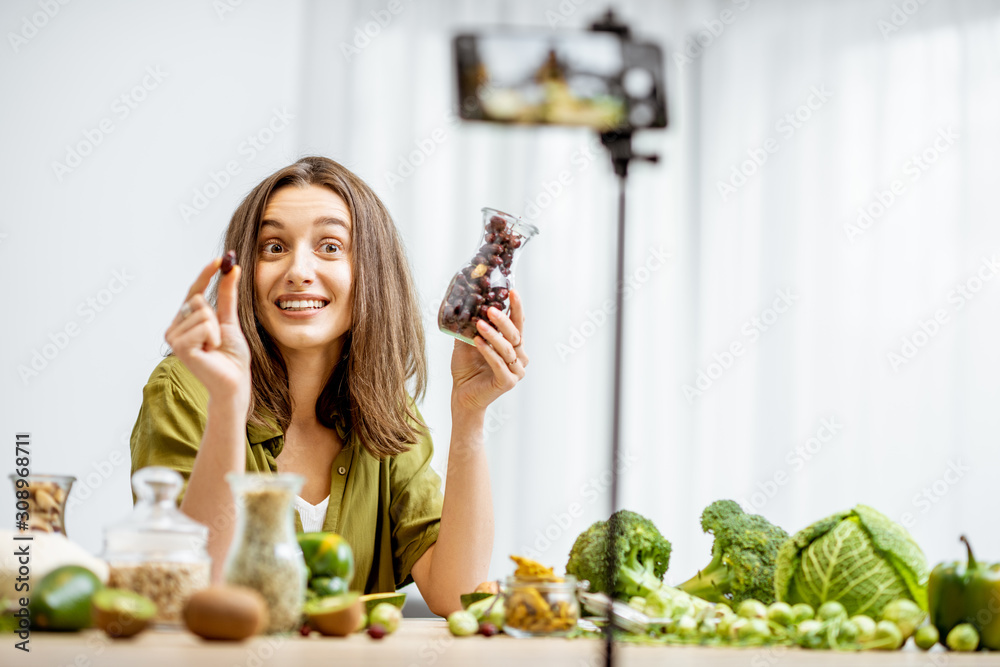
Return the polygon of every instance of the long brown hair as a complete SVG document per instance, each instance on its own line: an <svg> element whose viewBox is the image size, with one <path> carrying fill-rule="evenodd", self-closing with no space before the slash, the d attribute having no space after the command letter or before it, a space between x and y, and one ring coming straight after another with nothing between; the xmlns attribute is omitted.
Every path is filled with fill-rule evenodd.
<svg viewBox="0 0 1000 667"><path fill-rule="evenodd" d="M327 187L346 202L352 221L352 322L341 357L316 403L316 417L325 427L353 429L367 450L377 458L404 453L426 427L417 415L406 385L412 381L412 398L421 399L426 389L425 339L417 295L403 246L388 210L368 185L345 167L328 158L311 155L268 176L245 197L233 215L225 235L224 250L234 250L243 270L239 286L238 311L241 327L250 349L252 392L248 422L267 428L266 418L272 417L283 432L289 427L292 412L286 365L278 348L261 323L256 310L255 279L260 228L265 207L273 191L289 185ZM217 280L210 291L210 303L217 304Z"/></svg>

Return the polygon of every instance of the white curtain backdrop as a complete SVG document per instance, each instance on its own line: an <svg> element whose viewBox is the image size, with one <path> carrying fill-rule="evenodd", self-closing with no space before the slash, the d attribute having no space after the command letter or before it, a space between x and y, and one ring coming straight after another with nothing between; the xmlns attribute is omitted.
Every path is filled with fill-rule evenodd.
<svg viewBox="0 0 1000 667"><path fill-rule="evenodd" d="M638 149L660 153L660 165L635 164L629 185L622 505L650 516L675 546L668 579L686 580L707 557L711 541L697 526L700 510L716 498L733 498L792 531L862 501L907 524L932 562L959 555L957 536L966 531L981 554L1000 554L992 474L998 468L1000 285L1000 236L994 192L1000 143L1000 7L987 1L635 2L616 3L638 34L664 44L671 126L638 136ZM0 108L5 206L0 222L0 268L17 301L0 330L5 438L32 431L35 472L64 472L80 477L68 518L70 537L98 552L103 528L129 512L127 440L148 375L162 352L162 334L197 271L215 251L232 210L250 187L273 170L308 153L328 154L359 173L385 199L404 237L425 308L432 382L422 409L437 441L436 468L445 471L449 433L450 339L436 331L436 309L451 276L477 246L482 205L522 214L542 230L524 251L516 275L527 308L528 379L491 409L487 432L497 529L491 576L509 574L508 554L525 553L560 568L577 533L608 513L612 329L604 304L614 296L615 185L606 153L588 131L467 125L455 119L450 40L456 30L504 24L580 28L607 7L591 0L470 2L383 2L204 3L187 0L156 8L112 1L65 5L29 38L0 50L4 89L19 92ZM0 8L0 26L21 35L39 7L21 0ZM94 144L67 173L68 147ZM110 282L124 269L126 286L112 293ZM13 456L0 459L0 472L13 469ZM80 329L59 346L70 322Z"/></svg>

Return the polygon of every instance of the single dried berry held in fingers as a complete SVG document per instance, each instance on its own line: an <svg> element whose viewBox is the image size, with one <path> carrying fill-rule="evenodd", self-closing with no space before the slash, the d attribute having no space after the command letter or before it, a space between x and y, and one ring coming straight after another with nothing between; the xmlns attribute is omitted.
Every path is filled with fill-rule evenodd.
<svg viewBox="0 0 1000 667"><path fill-rule="evenodd" d="M223 274L228 274L232 269L236 263L236 254L234 250L229 250L224 255L221 266L221 270Z"/></svg>

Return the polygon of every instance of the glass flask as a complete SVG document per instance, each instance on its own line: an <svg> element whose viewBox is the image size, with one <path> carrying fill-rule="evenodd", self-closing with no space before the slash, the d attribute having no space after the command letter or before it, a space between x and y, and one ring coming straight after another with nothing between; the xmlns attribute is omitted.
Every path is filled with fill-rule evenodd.
<svg viewBox="0 0 1000 667"><path fill-rule="evenodd" d="M305 481L301 475L282 473L231 473L226 476L234 496L237 513L237 525L226 563L224 577L227 584L244 586L257 590L265 598L270 616L265 633L289 632L298 628L305 595L308 573L295 532L293 501Z"/></svg>
<svg viewBox="0 0 1000 667"><path fill-rule="evenodd" d="M509 294L514 285L514 268L520 252L528 241L538 233L538 229L533 225L515 216L490 208L483 208L483 235L477 250L471 260L456 273L448 287L438 313L438 325L440 330L471 345L477 333L476 323L480 318L488 321L487 312L492 305L505 313L509 313Z"/></svg>

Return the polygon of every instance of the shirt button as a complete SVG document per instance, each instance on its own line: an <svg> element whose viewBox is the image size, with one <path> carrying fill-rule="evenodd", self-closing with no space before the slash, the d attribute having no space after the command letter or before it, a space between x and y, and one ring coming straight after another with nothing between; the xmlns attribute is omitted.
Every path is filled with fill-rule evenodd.
<svg viewBox="0 0 1000 667"><path fill-rule="evenodd" d="M338 468L338 472L340 475L344 475L346 472L346 468L342 466Z"/></svg>

